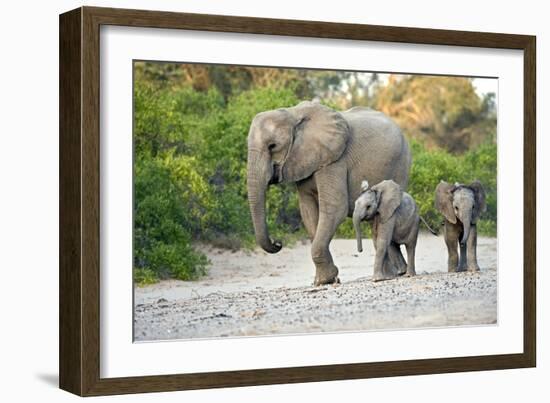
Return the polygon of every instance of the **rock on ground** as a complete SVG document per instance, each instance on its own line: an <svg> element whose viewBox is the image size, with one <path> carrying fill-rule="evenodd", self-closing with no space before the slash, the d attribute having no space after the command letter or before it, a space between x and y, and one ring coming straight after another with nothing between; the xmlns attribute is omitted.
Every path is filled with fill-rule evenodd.
<svg viewBox="0 0 550 403"><path fill-rule="evenodd" d="M161 297L153 301L142 298L136 302L134 317L134 337L135 341L265 335L409 328L493 324L497 322L497 272L495 266L476 273L465 273L423 272L414 278L403 278L377 283L370 282L370 276L359 278L342 284L319 287L304 286L292 287L234 289L229 286L230 292L216 291L187 298L171 300Z"/></svg>

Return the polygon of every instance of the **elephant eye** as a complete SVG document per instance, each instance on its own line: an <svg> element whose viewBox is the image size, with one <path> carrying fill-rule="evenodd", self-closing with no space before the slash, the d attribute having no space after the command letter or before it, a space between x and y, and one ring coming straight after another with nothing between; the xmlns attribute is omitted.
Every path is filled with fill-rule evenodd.
<svg viewBox="0 0 550 403"><path fill-rule="evenodd" d="M271 151L277 146L275 145L277 144L273 143L268 145L268 149Z"/></svg>

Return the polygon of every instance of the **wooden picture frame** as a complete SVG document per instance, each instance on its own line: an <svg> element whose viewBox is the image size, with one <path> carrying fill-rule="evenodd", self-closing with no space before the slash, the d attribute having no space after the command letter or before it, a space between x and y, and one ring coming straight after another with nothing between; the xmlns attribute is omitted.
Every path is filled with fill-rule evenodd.
<svg viewBox="0 0 550 403"><path fill-rule="evenodd" d="M536 41L534 36L320 22L241 17L87 7L82 7L60 15L60 289L60 338L59 351L61 388L81 396L101 395L320 381L532 367L536 365L536 62ZM100 378L100 371L99 257L100 237L99 104L100 44L99 37L101 25L161 28L311 37L523 50L524 54L524 184L523 353L496 355L281 368L117 378Z"/></svg>

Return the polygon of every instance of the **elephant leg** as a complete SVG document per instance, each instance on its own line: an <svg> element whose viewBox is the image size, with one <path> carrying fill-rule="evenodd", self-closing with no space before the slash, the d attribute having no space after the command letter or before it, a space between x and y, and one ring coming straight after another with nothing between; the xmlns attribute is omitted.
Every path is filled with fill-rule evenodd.
<svg viewBox="0 0 550 403"><path fill-rule="evenodd" d="M415 252L418 238L419 228L419 219L416 225L411 233L411 235L408 240L406 244L407 258L407 268L406 275L410 277L416 275L415 264Z"/></svg>
<svg viewBox="0 0 550 403"><path fill-rule="evenodd" d="M388 254L389 262L396 270L398 275L402 275L406 273L407 267L407 263L404 258L401 252L400 246L394 243L392 241L388 247Z"/></svg>
<svg viewBox="0 0 550 403"><path fill-rule="evenodd" d="M392 236L395 223L395 218L392 218L382 225L378 225L377 235L375 240L376 244L375 249L375 260L373 274L373 280L374 282L391 279L397 277L397 271L388 255L388 249L391 243Z"/></svg>
<svg viewBox="0 0 550 403"><path fill-rule="evenodd" d="M405 274L407 270L407 264L400 251L399 246L390 241L390 245L388 245L387 255L384 259L382 266L383 277L393 277L397 275ZM375 223L373 223L372 228L372 241L374 245L374 250L376 250L376 240L378 233L378 225Z"/></svg>
<svg viewBox="0 0 550 403"><path fill-rule="evenodd" d="M348 213L348 204L347 173L345 165L337 162L326 167L315 173L314 177L317 187L319 203L319 219L317 225L317 229L312 244L311 252L313 261L316 267L316 273L314 283L316 286L338 282L338 269L334 263L331 254L329 250L329 246L339 224L344 220Z"/></svg>
<svg viewBox="0 0 550 403"><path fill-rule="evenodd" d="M388 245L385 255L383 259L382 264L381 274L377 274L376 277L382 279L393 278L399 274L397 269L398 265L394 263L399 258L395 252L395 248L390 248ZM376 252L378 244L377 240L378 238L378 229L379 223L374 219L372 226L372 238L374 249ZM393 261L389 255L390 251L392 252ZM392 244L390 241L390 247ZM376 268L376 262L375 265Z"/></svg>
<svg viewBox="0 0 550 403"><path fill-rule="evenodd" d="M456 272L458 267L458 262L459 258L457 248L459 236L459 232L456 227L451 224L446 222L444 235L445 241L448 251L448 272Z"/></svg>
<svg viewBox="0 0 550 403"><path fill-rule="evenodd" d="M396 266L393 263L390 257L390 247L388 246L386 255L385 255L382 266L382 280L388 279L392 279L396 277L401 275L397 270Z"/></svg>
<svg viewBox="0 0 550 403"><path fill-rule="evenodd" d="M465 271L467 266L467 246L462 244L459 245L460 250L460 254L459 258L458 269L457 271L460 272Z"/></svg>
<svg viewBox="0 0 550 403"><path fill-rule="evenodd" d="M407 254L407 258L408 264L407 262L406 276L411 277L416 275L415 264L415 256L416 240L413 245L413 243L408 243L406 246Z"/></svg>
<svg viewBox="0 0 550 403"><path fill-rule="evenodd" d="M339 282L338 275L338 270L333 261L332 256L329 250L329 244L340 222L331 217L325 216L321 213L316 234L312 244L311 252L312 258L316 268L316 272L314 282L314 286Z"/></svg>
<svg viewBox="0 0 550 403"><path fill-rule="evenodd" d="M377 224L376 220L372 220L371 223L371 232L373 245L375 250L376 250L376 241L378 234Z"/></svg>
<svg viewBox="0 0 550 403"><path fill-rule="evenodd" d="M299 186L298 189L299 204L301 217L305 228L311 241L314 239L317 229L318 222L319 218L319 209L318 205L317 196L311 189L304 185L305 186Z"/></svg>
<svg viewBox="0 0 550 403"><path fill-rule="evenodd" d="M473 272L480 271L477 261L477 229L476 225L472 225L471 227L469 236L467 242L467 253L468 251L467 260L467 270Z"/></svg>

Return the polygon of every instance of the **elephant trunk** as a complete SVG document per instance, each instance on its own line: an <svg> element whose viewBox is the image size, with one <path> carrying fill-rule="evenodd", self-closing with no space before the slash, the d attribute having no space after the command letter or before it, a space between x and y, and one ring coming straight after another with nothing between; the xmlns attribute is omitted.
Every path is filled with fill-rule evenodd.
<svg viewBox="0 0 550 403"><path fill-rule="evenodd" d="M471 224L471 219L468 217L462 221L463 225L463 235L460 242L462 244L460 245L464 245L467 242L469 235Z"/></svg>
<svg viewBox="0 0 550 403"><path fill-rule="evenodd" d="M273 173L273 169L271 165L271 161L269 157L258 151L249 151L247 167L247 182L248 200L257 244L261 246L267 253L278 253L282 247L281 241L272 242L269 236L266 220L265 204L266 202L266 191Z"/></svg>
<svg viewBox="0 0 550 403"><path fill-rule="evenodd" d="M357 207L354 211L353 216L353 225L356 233L357 243L357 248L358 252L362 252L363 250L362 243L361 222L362 218L363 218Z"/></svg>

